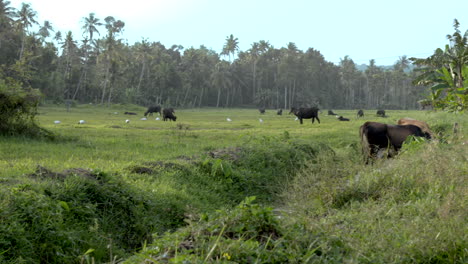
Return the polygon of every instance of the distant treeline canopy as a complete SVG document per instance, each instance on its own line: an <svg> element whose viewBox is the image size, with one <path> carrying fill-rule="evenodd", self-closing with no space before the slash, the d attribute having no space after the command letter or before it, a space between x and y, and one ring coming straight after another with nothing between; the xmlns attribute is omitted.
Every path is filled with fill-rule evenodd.
<svg viewBox="0 0 468 264"><path fill-rule="evenodd" d="M0 0L0 79L14 80L25 86L39 89L48 103L62 103L68 100L84 103L106 104L113 103L130 103L145 106L156 104L175 107L246 107L289 108L293 106L318 106L324 109L382 108L389 109L413 109L418 107L417 101L425 97L425 88L413 86L414 73L408 69L410 61L404 56L400 57L390 70L375 66L375 60L370 60L366 71L359 71L351 58L345 56L338 65L328 62L319 51L312 48L301 52L292 41L285 47L275 48L266 41L252 43L250 49L243 51L238 50L239 40L232 35L227 36L223 50L220 54L203 46L186 48L178 45L166 47L160 43L144 40L130 45L122 40L125 23L110 16L101 21L92 13L83 19L82 36L77 37L68 32L63 35L60 31L55 32L52 25L46 20L40 26L36 19L37 13L26 3L19 11L11 8L8 1Z"/></svg>

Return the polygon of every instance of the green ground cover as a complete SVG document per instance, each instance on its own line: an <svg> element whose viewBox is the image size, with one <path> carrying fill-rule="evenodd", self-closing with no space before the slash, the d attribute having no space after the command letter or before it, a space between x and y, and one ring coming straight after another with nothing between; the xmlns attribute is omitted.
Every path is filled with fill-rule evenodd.
<svg viewBox="0 0 468 264"><path fill-rule="evenodd" d="M467 115L420 111L387 111L388 118L375 117L376 110L366 110L364 118L356 119L356 110L333 110L338 114L350 118L351 122L341 122L322 111L320 125L306 120L302 126L287 111L280 117L271 109L262 115L255 109L176 109L177 122L157 121L155 115L142 122L144 108L130 105L117 105L110 107L80 105L67 112L64 107L52 106L40 107L37 118L40 125L57 135L55 140L14 137L0 137L1 232L5 235L0 239L0 261L15 263L76 263L89 261L141 263L162 262L215 262L302 263L306 262L393 263L421 262L428 263L463 263L467 256L466 221L467 190L464 186L468 173ZM403 153L395 159L365 166L360 153L359 126L368 121L394 123L404 116L426 121L438 135L438 143L417 142L405 146ZM458 134L453 134L452 128L456 121L459 125ZM136 116L123 115L125 111L137 112Z"/></svg>

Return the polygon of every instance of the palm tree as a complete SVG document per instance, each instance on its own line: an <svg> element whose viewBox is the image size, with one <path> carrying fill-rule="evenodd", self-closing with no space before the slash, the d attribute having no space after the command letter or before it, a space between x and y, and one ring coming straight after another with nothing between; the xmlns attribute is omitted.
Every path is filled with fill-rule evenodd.
<svg viewBox="0 0 468 264"><path fill-rule="evenodd" d="M64 41L62 45L62 56L65 57L64 80L66 81L67 85L65 92L64 90L65 96L65 98L70 99L70 93L71 91L70 84L72 77L72 70L74 58L77 52L77 46L76 42L73 38L72 32L70 31L69 31L66 36Z"/></svg>
<svg viewBox="0 0 468 264"><path fill-rule="evenodd" d="M260 50L259 49L259 43L253 43L250 50L250 57L251 55L253 65L252 69L253 75L252 84L253 96L255 96L256 92L256 71L259 55Z"/></svg>
<svg viewBox="0 0 468 264"><path fill-rule="evenodd" d="M83 35L88 34L89 38L87 36L83 41L83 45L82 45L84 53L84 64L81 70L81 74L74 93L72 100L74 100L78 93L82 85L86 86L88 66L89 62L88 60L89 56L89 52L93 38L94 33L98 33L97 26L103 25L100 23L98 18L96 18L94 13L90 13L88 17L83 18L84 24L82 28L84 32Z"/></svg>
<svg viewBox="0 0 468 264"><path fill-rule="evenodd" d="M226 38L226 42L221 53L221 55L227 55L229 56L229 60L232 64L231 57L231 53L233 57L233 58L238 49L238 38L234 38L233 34L232 34Z"/></svg>
<svg viewBox="0 0 468 264"><path fill-rule="evenodd" d="M50 32L54 32L54 30L51 24L48 20L45 20L42 27L39 30L39 34L41 37L42 41L45 41L46 38L50 36Z"/></svg>
<svg viewBox="0 0 468 264"><path fill-rule="evenodd" d="M8 5L10 5L10 1L8 1L0 0L0 25L11 24L13 21L13 17L15 16L15 12L13 8Z"/></svg>
<svg viewBox="0 0 468 264"><path fill-rule="evenodd" d="M116 69L116 63L114 60L114 52L115 46L116 41L115 36L122 31L125 24L122 20L115 20L115 17L109 16L104 19L106 23L105 27L107 28L108 34L106 40L107 49L106 52L106 58L107 64L105 72L105 79L103 83L103 91L101 99L101 103L103 105L106 92L107 83L108 85L109 83L108 104L109 106L112 95L113 89L113 85L112 80L115 72L111 69Z"/></svg>
<svg viewBox="0 0 468 264"><path fill-rule="evenodd" d="M231 79L228 62L224 61L221 61L216 64L215 69L212 73L211 78L212 84L213 86L218 88L217 97L216 107L219 107L220 103L220 98L222 89L224 88L227 92L232 84Z"/></svg>
<svg viewBox="0 0 468 264"><path fill-rule="evenodd" d="M13 21L13 17L15 16L15 12L13 8L8 5L10 5L10 1L8 1L0 0L0 48L2 48L2 45L3 41L8 42L11 40L11 36L13 33L12 29Z"/></svg>
<svg viewBox="0 0 468 264"><path fill-rule="evenodd" d="M93 38L93 34L96 33L100 35L99 30L98 32L97 26L101 26L103 24L98 21L101 19L96 18L94 13L90 13L89 16L84 18L84 24L82 28L84 30L84 34L83 35L87 33L89 37L90 42L92 42Z"/></svg>
<svg viewBox="0 0 468 264"><path fill-rule="evenodd" d="M32 10L30 4L23 3L21 8L17 13L16 11L16 16L18 19L17 21L19 25L20 29L22 33L22 41L19 59L21 59L23 55L26 37L26 35L28 28L34 24L38 24L38 23L35 19L35 18L37 14L36 12Z"/></svg>

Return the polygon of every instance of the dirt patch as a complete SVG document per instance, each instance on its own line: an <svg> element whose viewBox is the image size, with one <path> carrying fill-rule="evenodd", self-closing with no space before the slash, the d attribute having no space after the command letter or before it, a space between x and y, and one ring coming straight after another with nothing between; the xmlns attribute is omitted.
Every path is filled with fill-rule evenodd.
<svg viewBox="0 0 468 264"><path fill-rule="evenodd" d="M89 169L77 168L73 168L65 170L61 172L55 172L40 165L38 165L35 172L27 176L34 178L41 179L56 179L63 180L68 177L74 175L86 178L95 179L97 179L97 174L93 172L93 171Z"/></svg>
<svg viewBox="0 0 468 264"><path fill-rule="evenodd" d="M160 130L164 128L152 127L135 127L136 129L149 130Z"/></svg>
<svg viewBox="0 0 468 264"><path fill-rule="evenodd" d="M240 159L240 155L242 150L242 148L238 147L232 147L228 148L209 151L207 154L211 157L217 159L224 159L228 160L235 161Z"/></svg>
<svg viewBox="0 0 468 264"><path fill-rule="evenodd" d="M146 162L141 165L132 166L126 169L133 173L144 174L156 174L160 172L160 171L175 170L187 170L187 168L183 165L178 163L162 161L149 161L151 162Z"/></svg>
<svg viewBox="0 0 468 264"><path fill-rule="evenodd" d="M133 173L142 174L153 174L155 172L154 169L148 167L140 166L134 166L130 168L129 167L129 171Z"/></svg>

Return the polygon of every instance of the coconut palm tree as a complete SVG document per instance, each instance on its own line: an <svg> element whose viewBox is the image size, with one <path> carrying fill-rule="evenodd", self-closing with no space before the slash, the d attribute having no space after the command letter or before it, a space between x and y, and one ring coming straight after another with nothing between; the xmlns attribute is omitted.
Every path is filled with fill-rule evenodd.
<svg viewBox="0 0 468 264"><path fill-rule="evenodd" d="M8 5L10 5L10 1L8 1L0 0L0 25L12 24L13 23L13 19L15 15L15 12L13 8Z"/></svg>
<svg viewBox="0 0 468 264"><path fill-rule="evenodd" d="M99 30L98 32L97 26L99 26L104 25L98 21L101 20L95 17L95 13L90 13L89 16L84 18L84 24L82 28L84 32L83 35L87 33L89 37L89 41L92 42L93 38L93 34L96 33L99 35L100 35Z"/></svg>
<svg viewBox="0 0 468 264"><path fill-rule="evenodd" d="M226 42L221 53L221 55L227 55L229 56L229 60L232 64L231 55L232 53L233 59L236 52L237 52L239 48L238 45L238 38L234 38L233 34L232 34L226 38Z"/></svg>
<svg viewBox="0 0 468 264"><path fill-rule="evenodd" d="M22 57L24 52L26 36L29 27L30 27L34 24L38 24L38 23L35 19L37 13L31 8L30 4L24 3L23 2L21 9L15 14L18 19L16 22L18 23L20 31L21 31L22 35L22 41L21 48L19 56L20 61Z"/></svg>
<svg viewBox="0 0 468 264"><path fill-rule="evenodd" d="M41 40L44 42L46 38L50 36L50 32L54 32L54 30L51 23L47 20L45 20L42 26L39 30L39 35L41 36Z"/></svg>

